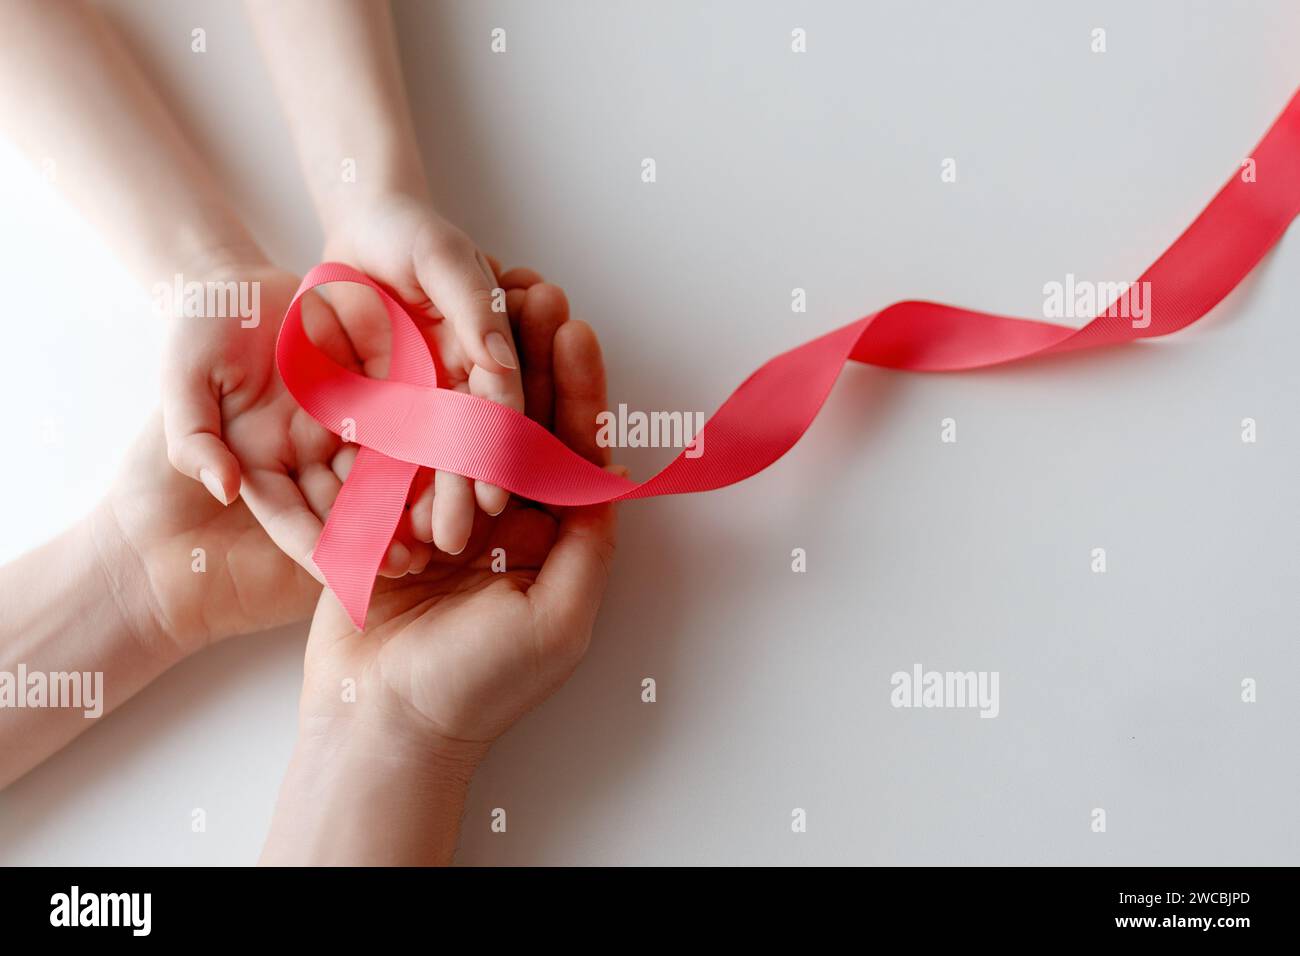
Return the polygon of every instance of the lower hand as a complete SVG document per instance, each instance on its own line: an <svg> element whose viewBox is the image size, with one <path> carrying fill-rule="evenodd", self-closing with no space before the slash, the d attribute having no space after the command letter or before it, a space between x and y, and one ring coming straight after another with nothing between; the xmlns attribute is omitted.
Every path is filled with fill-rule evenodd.
<svg viewBox="0 0 1300 956"><path fill-rule="evenodd" d="M325 591L317 606L308 641L298 746L282 789L263 863L415 864L451 862L470 777L495 738L564 683L586 651L615 550L614 506L554 510L514 500L498 518L479 516L461 556L439 559L426 572L383 583L371 601L366 632L357 632L333 595ZM527 413L554 431L571 449L608 468L608 453L595 442L597 413L605 409L604 373L597 342L586 324L567 321L567 304L556 286L532 285L518 311Z"/></svg>

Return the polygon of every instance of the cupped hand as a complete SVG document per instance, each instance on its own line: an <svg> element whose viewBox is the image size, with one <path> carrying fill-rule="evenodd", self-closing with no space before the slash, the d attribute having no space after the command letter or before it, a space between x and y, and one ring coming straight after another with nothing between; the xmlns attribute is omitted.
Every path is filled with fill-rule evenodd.
<svg viewBox="0 0 1300 956"><path fill-rule="evenodd" d="M201 481L216 500L227 504L240 496L278 547L321 580L310 556L356 451L305 413L285 388L275 368L275 342L284 314L300 283L297 276L268 266L257 265L206 276L203 283L246 283L246 300L259 302L255 316L174 316L164 364L163 407L168 457L179 472ZM309 337L338 363L359 371L361 363L335 313L321 296L309 292L302 300L303 323ZM405 574L429 547L394 540L380 570L390 576Z"/></svg>
<svg viewBox="0 0 1300 956"><path fill-rule="evenodd" d="M366 631L357 633L334 596L326 590L317 606L307 648L303 719L329 723L344 715L422 735L432 750L453 752L480 750L566 680L586 650L615 549L614 506L551 510L513 498L499 518L479 517L462 555L437 559L426 572L382 584L371 601ZM518 307L518 327L528 414L552 429L571 449L608 468L608 451L596 445L596 415L605 408L604 372L598 344L588 325L567 319L567 304L559 288L542 283L529 287Z"/></svg>

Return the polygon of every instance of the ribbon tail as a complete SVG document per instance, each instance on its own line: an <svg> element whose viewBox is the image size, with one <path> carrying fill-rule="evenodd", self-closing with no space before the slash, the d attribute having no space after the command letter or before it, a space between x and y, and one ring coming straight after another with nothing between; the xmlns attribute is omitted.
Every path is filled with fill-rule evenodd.
<svg viewBox="0 0 1300 956"><path fill-rule="evenodd" d="M364 629L367 610L380 566L404 512L407 495L419 466L391 458L370 448L362 447L328 517L313 556L327 583L358 630Z"/></svg>

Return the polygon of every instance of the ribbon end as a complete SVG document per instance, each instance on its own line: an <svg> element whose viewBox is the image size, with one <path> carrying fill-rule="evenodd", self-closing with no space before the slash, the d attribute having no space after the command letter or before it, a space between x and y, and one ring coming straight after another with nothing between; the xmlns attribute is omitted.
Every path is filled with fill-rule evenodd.
<svg viewBox="0 0 1300 956"><path fill-rule="evenodd" d="M364 632L365 627L366 609L364 606L359 609L350 609L345 607L351 621L358 632Z"/></svg>
<svg viewBox="0 0 1300 956"><path fill-rule="evenodd" d="M328 555L322 560L318 557L317 564L321 571L327 585L358 632L364 631L371 597L374 585L374 577L351 573L351 568L337 568Z"/></svg>

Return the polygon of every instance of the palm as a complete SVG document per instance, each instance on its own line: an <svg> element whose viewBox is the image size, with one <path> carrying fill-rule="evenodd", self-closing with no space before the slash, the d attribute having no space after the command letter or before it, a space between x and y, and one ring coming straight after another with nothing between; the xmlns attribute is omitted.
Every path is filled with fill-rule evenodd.
<svg viewBox="0 0 1300 956"><path fill-rule="evenodd" d="M359 694L394 700L420 717L431 732L450 740L486 741L494 738L539 699L564 680L575 663L552 654L546 625L538 618L528 592L556 535L556 519L536 507L512 505L497 520L482 521L465 553L451 563L437 564L421 575L382 582L371 604L366 631L357 633L335 600L321 601L308 648L309 670L339 680L356 679Z"/></svg>
<svg viewBox="0 0 1300 956"><path fill-rule="evenodd" d="M305 413L284 386L274 366L275 337L299 282L292 274L274 270L253 279L261 284L261 321L254 329L227 322L197 341L196 348L203 348L219 394L223 439L240 465L242 498L275 542L299 563L305 563L343 481L338 455L343 447L341 440ZM319 296L310 293L302 299L304 325L311 339L341 365L357 368L356 357L334 312Z"/></svg>
<svg viewBox="0 0 1300 956"><path fill-rule="evenodd" d="M109 496L107 506L125 538L140 559L165 631L183 653L195 650L216 638L266 628L304 618L318 597L321 587L269 540L247 508L239 502L224 508L200 485L177 472L167 462L161 428L155 420L131 449L124 467Z"/></svg>

